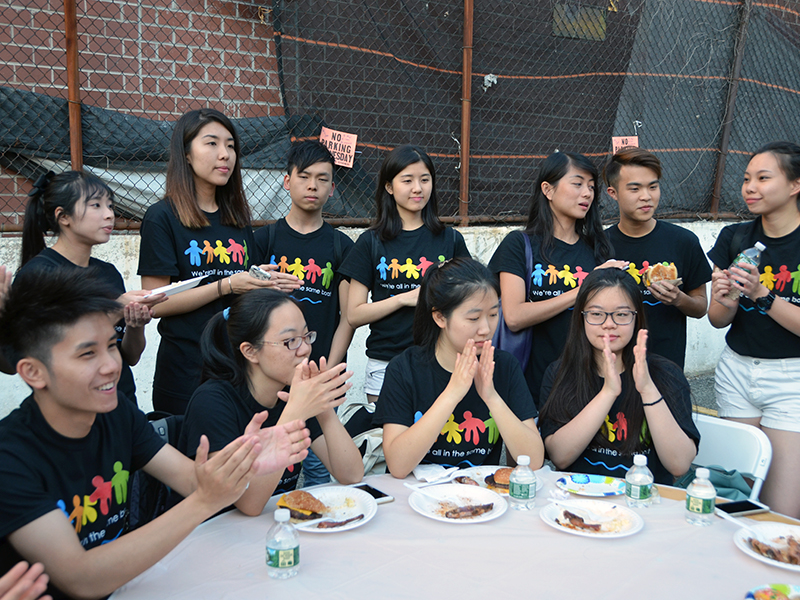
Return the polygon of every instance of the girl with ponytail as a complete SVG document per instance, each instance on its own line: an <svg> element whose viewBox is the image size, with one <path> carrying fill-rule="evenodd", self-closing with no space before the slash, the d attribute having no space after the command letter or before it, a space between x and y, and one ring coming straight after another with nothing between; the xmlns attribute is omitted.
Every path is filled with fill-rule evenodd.
<svg viewBox="0 0 800 600"><path fill-rule="evenodd" d="M113 264L91 257L93 247L109 241L114 225L114 193L99 177L83 172L70 171L57 174L49 172L38 179L29 195L23 226L21 270L70 268L75 269L94 268L104 280L120 292L119 302L124 305L124 318L117 323L118 345L123 361L123 366L117 389L134 402L136 389L130 366L136 365L145 347L144 327L153 317L152 307L165 299L164 294L149 296L149 290L126 292L122 276ZM48 232L56 236L56 242L48 249L45 243L45 236Z"/></svg>
<svg viewBox="0 0 800 600"><path fill-rule="evenodd" d="M311 435L311 447L327 468L341 484L360 482L363 476L363 466L360 453L333 410L342 403L351 384L347 381L352 375L344 363L328 368L324 357L318 365L308 359L317 333L309 330L297 302L283 292L267 289L255 289L235 297L230 307L212 317L202 335L200 344L203 360L202 383L194 392L188 405L178 447L191 458L203 434L209 438L211 456L239 436L254 415L267 409L269 414L262 427L278 425L299 419L304 420ZM286 471L255 478L234 506L249 516L260 515L272 494L294 490L302 468L302 464L289 467Z"/></svg>
<svg viewBox="0 0 800 600"><path fill-rule="evenodd" d="M413 329L414 345L390 361L373 422L383 426L383 447L387 465L393 476L404 479L420 462L464 467L499 464L502 444L505 440L509 456L514 459L521 454L530 456L533 469L542 466L544 450L534 419L537 413L518 362L508 353L494 349L491 340L497 326L499 305L499 287L496 279L486 267L471 258L455 258L428 269L421 286L415 312Z"/></svg>

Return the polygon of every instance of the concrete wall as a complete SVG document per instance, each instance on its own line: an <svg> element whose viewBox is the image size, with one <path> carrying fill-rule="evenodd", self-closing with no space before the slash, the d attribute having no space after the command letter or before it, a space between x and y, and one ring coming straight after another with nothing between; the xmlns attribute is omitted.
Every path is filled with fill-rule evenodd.
<svg viewBox="0 0 800 600"><path fill-rule="evenodd" d="M724 331L713 329L706 319L689 319L686 370L687 375L699 375L713 370L724 345ZM113 263L122 274L128 289L140 288L139 278L136 274L138 259L139 235L132 233L112 236L111 242L97 248L95 254L97 258ZM154 322L146 328L147 347L139 363L133 370L137 385L139 404L146 411L151 410L152 377L159 337ZM507 227L471 227L462 230L467 246L474 257L486 263L499 243L511 229ZM350 367L354 372L354 385L348 395L363 394L364 371L366 363L365 345L368 329L362 326L356 333L349 353ZM0 374L0 417L4 416L29 394L29 389L18 376L8 376ZM703 248L707 251L713 246L719 231L726 224L717 222L696 222L681 224L698 235ZM20 238L6 235L0 238L0 263L16 268L20 252ZM342 229L354 239L361 233L362 229Z"/></svg>

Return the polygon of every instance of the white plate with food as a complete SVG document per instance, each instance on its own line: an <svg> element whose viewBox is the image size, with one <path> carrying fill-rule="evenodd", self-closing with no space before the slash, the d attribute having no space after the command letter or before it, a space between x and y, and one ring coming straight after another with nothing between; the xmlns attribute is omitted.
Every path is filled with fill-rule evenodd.
<svg viewBox="0 0 800 600"><path fill-rule="evenodd" d="M457 476L453 479L453 483L470 485L483 487L502 495L508 495L508 485L510 473L513 469L509 467L496 466L490 465L484 465L459 470ZM537 477L536 484L537 493L543 487L544 483L542 477Z"/></svg>
<svg viewBox="0 0 800 600"><path fill-rule="evenodd" d="M750 527L758 533L764 542L756 541L755 545L751 543L752 535L746 528L739 529L734 535L734 544L745 553L755 559L766 564L793 571L800 572L800 526L794 526L782 523L772 522L754 523Z"/></svg>
<svg viewBox="0 0 800 600"><path fill-rule="evenodd" d="M451 483L426 487L424 491L425 495L417 491L413 492L409 497L409 504L413 510L424 516L435 520L449 523L470 524L485 522L498 518L505 513L508 507L507 501L498 494L484 487Z"/></svg>
<svg viewBox="0 0 800 600"><path fill-rule="evenodd" d="M561 477L556 481L556 485L561 489L574 494L583 496L598 497L620 495L625 493L625 482L624 480L602 475L590 474L570 474Z"/></svg>
<svg viewBox="0 0 800 600"><path fill-rule="evenodd" d="M644 527L644 522L641 516L627 507L622 505L598 500L575 499L558 503L552 503L542 508L539 514L544 522L554 528L571 534L580 536L605 539L626 537L638 532Z"/></svg>
<svg viewBox="0 0 800 600"><path fill-rule="evenodd" d="M345 531L359 527L370 521L377 513L377 503L371 495L359 489L343 486L318 487L309 491L297 490L283 495L278 502L279 508L289 508L292 515L291 520L300 531L319 533L333 533Z"/></svg>
<svg viewBox="0 0 800 600"><path fill-rule="evenodd" d="M143 298L146 298L157 294L164 293L167 297L177 293L191 289L197 286L201 280L205 279L208 275L205 275L178 282L176 282L151 290L152 291Z"/></svg>

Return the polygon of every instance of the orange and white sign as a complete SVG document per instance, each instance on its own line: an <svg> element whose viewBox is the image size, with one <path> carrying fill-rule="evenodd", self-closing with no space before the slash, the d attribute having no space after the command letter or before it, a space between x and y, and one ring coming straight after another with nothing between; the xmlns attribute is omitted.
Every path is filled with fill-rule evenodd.
<svg viewBox="0 0 800 600"><path fill-rule="evenodd" d="M638 135L634 136L612 136L612 153L615 154L620 150L625 147L639 147L639 140Z"/></svg>
<svg viewBox="0 0 800 600"><path fill-rule="evenodd" d="M336 165L352 168L354 163L357 139L357 135L338 131L322 127L320 137L320 142L328 148L333 156Z"/></svg>

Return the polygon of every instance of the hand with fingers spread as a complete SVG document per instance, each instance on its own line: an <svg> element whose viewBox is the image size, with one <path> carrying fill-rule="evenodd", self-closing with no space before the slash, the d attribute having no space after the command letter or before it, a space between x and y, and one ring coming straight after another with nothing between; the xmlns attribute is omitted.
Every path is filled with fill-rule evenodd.
<svg viewBox="0 0 800 600"><path fill-rule="evenodd" d="M442 395L447 395L448 397L457 398L459 402L466 395L473 383L478 368L477 351L474 340L470 339L465 346L463 352L457 354L454 368L449 381Z"/></svg>
<svg viewBox="0 0 800 600"><path fill-rule="evenodd" d="M278 397L288 404L282 416L289 415L304 419L316 416L327 410L331 410L344 402L346 392L353 384L347 380L353 375L353 371L345 371L346 367L344 362L328 369L323 357L321 361L322 370L316 364L305 359L296 368L289 392L278 392Z"/></svg>
<svg viewBox="0 0 800 600"><path fill-rule="evenodd" d="M651 377L647 361L647 347L648 331L642 328L637 335L637 340L634 349L634 357L635 361L632 371L632 375L637 390L643 398L650 395L648 393L656 389Z"/></svg>
<svg viewBox="0 0 800 600"><path fill-rule="evenodd" d="M0 578L0 600L52 600L51 596L41 596L46 590L49 578L44 572L44 567L40 562L29 566L27 562L21 561Z"/></svg>
<svg viewBox="0 0 800 600"><path fill-rule="evenodd" d="M600 375L604 378L603 390L615 398L619 396L622 390L621 377L617 365L618 358L612 351L610 345L610 337L608 334L602 337L604 342L602 367Z"/></svg>
<svg viewBox="0 0 800 600"><path fill-rule="evenodd" d="M485 401L494 398L497 394L493 380L495 364L494 359L494 348L490 339L481 343L483 347L474 376L474 383L479 396Z"/></svg>
<svg viewBox="0 0 800 600"><path fill-rule="evenodd" d="M212 514L237 501L244 492L251 478L256 474L254 464L262 449L257 435L250 434L238 438L208 459L209 441L205 435L201 436L195 459L195 469L197 484L196 493L200 501L210 507Z"/></svg>
<svg viewBox="0 0 800 600"><path fill-rule="evenodd" d="M294 275L280 272L278 266L273 264L263 264L258 266L269 274L269 279L260 279L252 276L246 271L241 272L231 276L227 280L223 280L220 286L224 293L241 294L252 289L265 288L275 289L286 292L290 292L300 287L301 283L300 279Z"/></svg>
<svg viewBox="0 0 800 600"><path fill-rule="evenodd" d="M297 463L306 458L311 441L310 434L303 421L297 420L267 428L261 428L268 416L268 411L262 411L254 415L244 432L246 436L255 435L259 439L261 450L255 462L255 475L262 475L275 472L281 472L290 465Z"/></svg>

